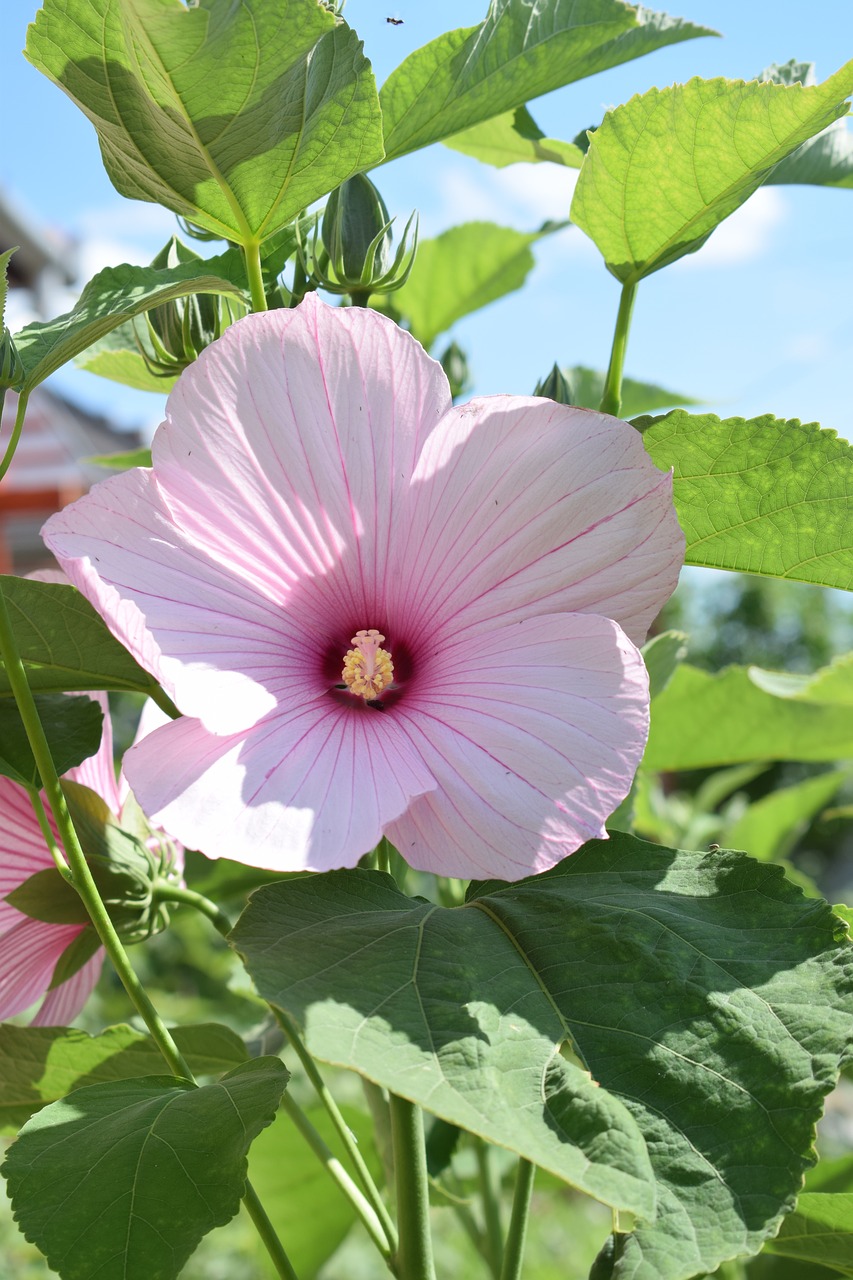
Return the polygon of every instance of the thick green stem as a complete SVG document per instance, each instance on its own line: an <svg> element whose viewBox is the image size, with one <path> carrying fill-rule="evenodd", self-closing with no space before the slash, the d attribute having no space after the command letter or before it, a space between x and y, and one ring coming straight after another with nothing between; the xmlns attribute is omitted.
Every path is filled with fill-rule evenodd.
<svg viewBox="0 0 853 1280"><path fill-rule="evenodd" d="M345 1173L343 1174L358 1200L352 1199L369 1232L373 1234L371 1225L361 1211L361 1202L366 1199L372 1221L378 1221L382 1230L382 1243L378 1246L385 1257L391 1254L397 1246L397 1233L393 1221L347 1124L319 1071L315 1062L302 1041L295 1023L284 1011L274 1007L273 1012L331 1120L364 1190L364 1198ZM155 886L155 894L158 899L182 903L193 907L206 916L225 938L231 932L232 924L226 914L214 903L199 893L164 881Z"/></svg>
<svg viewBox="0 0 853 1280"><path fill-rule="evenodd" d="M485 1241L488 1252L487 1260L494 1275L500 1275L503 1262L503 1231L501 1219L501 1198L500 1183L496 1174L490 1146L482 1140L477 1140L476 1151L485 1226Z"/></svg>
<svg viewBox="0 0 853 1280"><path fill-rule="evenodd" d="M637 284L637 281L627 281L623 286L618 311L611 351L611 357L599 411L618 416L621 410L623 369Z"/></svg>
<svg viewBox="0 0 853 1280"><path fill-rule="evenodd" d="M266 296L263 279L259 242L249 241L243 245L243 251L248 282L250 288L252 312L263 312L267 310Z"/></svg>
<svg viewBox="0 0 853 1280"><path fill-rule="evenodd" d="M429 1193L422 1111L416 1105L392 1093L389 1100L391 1118L397 1199L397 1212L400 1240L397 1256L397 1273L401 1280L435 1280L429 1219Z"/></svg>
<svg viewBox="0 0 853 1280"><path fill-rule="evenodd" d="M391 1261L393 1253L379 1219L354 1182L301 1109L286 1092L282 1100L282 1106L311 1149L321 1162L330 1176L350 1201L377 1248L387 1262Z"/></svg>
<svg viewBox="0 0 853 1280"><path fill-rule="evenodd" d="M19 396L15 421L10 440L0 465L0 481L4 477L9 468L17 448L22 431L28 402L29 392L21 392Z"/></svg>
<svg viewBox="0 0 853 1280"><path fill-rule="evenodd" d="M517 1171L510 1225L505 1245L500 1280L521 1280L523 1257L536 1166L524 1159L520 1159Z"/></svg>
<svg viewBox="0 0 853 1280"><path fill-rule="evenodd" d="M102 900L85 858L72 821L16 643L3 591L0 583L0 653L64 850L71 873L71 882L83 901L95 929L131 1001L144 1022L172 1074L193 1080L192 1072L144 989L131 964ZM247 1180L244 1202L258 1229L281 1280L298 1280L250 1184ZM52 849L53 832L47 846Z"/></svg>

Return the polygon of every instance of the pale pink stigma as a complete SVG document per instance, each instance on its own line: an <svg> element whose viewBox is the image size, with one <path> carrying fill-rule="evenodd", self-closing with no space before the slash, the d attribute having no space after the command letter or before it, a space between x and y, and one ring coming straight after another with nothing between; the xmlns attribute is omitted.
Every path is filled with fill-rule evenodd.
<svg viewBox="0 0 853 1280"><path fill-rule="evenodd" d="M353 646L345 655L341 679L352 692L368 701L376 700L393 681L394 670L390 652L380 647L385 641L385 637L375 628L359 630L350 642Z"/></svg>

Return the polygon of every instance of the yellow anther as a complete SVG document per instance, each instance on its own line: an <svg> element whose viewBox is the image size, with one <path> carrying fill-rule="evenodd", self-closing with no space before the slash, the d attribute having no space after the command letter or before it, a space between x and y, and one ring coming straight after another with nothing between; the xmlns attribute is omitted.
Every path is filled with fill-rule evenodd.
<svg viewBox="0 0 853 1280"><path fill-rule="evenodd" d="M352 692L368 701L376 700L393 681L394 670L390 652L380 647L386 638L376 629L358 630L350 642L354 647L346 652L341 679Z"/></svg>

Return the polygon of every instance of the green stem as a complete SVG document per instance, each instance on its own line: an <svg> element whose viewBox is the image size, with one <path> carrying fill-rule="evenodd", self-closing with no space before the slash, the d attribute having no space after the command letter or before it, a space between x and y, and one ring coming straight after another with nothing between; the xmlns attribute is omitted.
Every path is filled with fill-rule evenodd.
<svg viewBox="0 0 853 1280"><path fill-rule="evenodd" d="M283 1010L274 1007L273 1012L299 1059L320 1101L326 1110L360 1181L373 1217L381 1224L384 1240L380 1248L384 1255L389 1255L397 1247L397 1232L387 1208L346 1122L306 1046L301 1039L297 1026ZM154 886L157 899L177 902L194 907L208 918L222 935L227 937L233 926L227 915L215 904L198 892L163 881ZM356 1195L361 1196L357 1188L351 1184ZM372 1227L365 1221L369 1231Z"/></svg>
<svg viewBox="0 0 853 1280"><path fill-rule="evenodd" d="M500 1275L503 1261L503 1231L501 1219L501 1201L500 1184L495 1171L491 1149L488 1144L481 1140L476 1141L476 1152L485 1225L485 1239L488 1252L487 1260L494 1275Z"/></svg>
<svg viewBox="0 0 853 1280"><path fill-rule="evenodd" d="M286 1092L282 1100L282 1106L311 1149L321 1162L330 1176L350 1201L375 1245L386 1261L390 1263L393 1252L381 1223L368 1202L302 1110Z"/></svg>
<svg viewBox="0 0 853 1280"><path fill-rule="evenodd" d="M29 392L22 391L19 395L15 421L11 437L0 466L0 481L4 477L9 468L15 454L22 431L29 397Z"/></svg>
<svg viewBox="0 0 853 1280"><path fill-rule="evenodd" d="M243 251L248 282L250 288L252 312L263 312L267 310L267 306L260 255L260 243L255 241L248 241L243 246Z"/></svg>
<svg viewBox="0 0 853 1280"><path fill-rule="evenodd" d="M39 792L37 788L31 788L29 792L30 800L44 838L56 867L64 879L73 884L73 874L55 838L51 827Z"/></svg>
<svg viewBox="0 0 853 1280"><path fill-rule="evenodd" d="M611 357L600 406L601 412L618 416L621 408L623 369L637 283L637 281L626 281L622 288L611 351Z"/></svg>
<svg viewBox="0 0 853 1280"><path fill-rule="evenodd" d="M414 1103L390 1093L389 1100L391 1118L400 1241L397 1257L399 1280L435 1280L429 1220L429 1194L422 1112Z"/></svg>
<svg viewBox="0 0 853 1280"><path fill-rule="evenodd" d="M166 714L173 720L180 718L181 714L175 705L162 688L158 685L152 682L152 686L148 689L148 695L155 704Z"/></svg>
<svg viewBox="0 0 853 1280"><path fill-rule="evenodd" d="M521 1280L523 1257L536 1166L525 1159L520 1159L517 1172L509 1230L507 1235L500 1280Z"/></svg>
<svg viewBox="0 0 853 1280"><path fill-rule="evenodd" d="M144 1022L172 1074L194 1081L191 1070L152 1003L134 970L102 900L81 847L73 824L17 646L3 590L0 583L0 655L6 671L71 872L73 886L81 897L96 931L131 1001ZM282 1280L296 1280L295 1274L248 1180L244 1200Z"/></svg>

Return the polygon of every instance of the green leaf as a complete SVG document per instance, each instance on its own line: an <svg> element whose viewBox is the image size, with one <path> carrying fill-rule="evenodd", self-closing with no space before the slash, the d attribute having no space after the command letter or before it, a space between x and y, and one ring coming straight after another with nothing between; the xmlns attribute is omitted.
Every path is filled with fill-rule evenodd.
<svg viewBox="0 0 853 1280"><path fill-rule="evenodd" d="M678 666L685 660L688 650L688 636L681 631L671 630L656 635L643 646L642 655L649 675L650 697L654 698L665 689Z"/></svg>
<svg viewBox="0 0 853 1280"><path fill-rule="evenodd" d="M89 602L72 586L59 583L46 583L2 575L0 581L9 611L16 640L31 686L36 692L122 690L150 694L159 687L113 636ZM7 673L0 661L0 706L11 690Z"/></svg>
<svg viewBox="0 0 853 1280"><path fill-rule="evenodd" d="M244 244L263 240L349 176L382 160L381 120L374 78L356 34L315 0L240 0L210 0L190 7L158 0L81 0L71 9L64 0L48 0L29 31L26 54L32 63L63 88L95 125L108 175L122 195L159 203L220 236Z"/></svg>
<svg viewBox="0 0 853 1280"><path fill-rule="evenodd" d="M6 896L5 900L18 911L34 919L61 924L87 924L90 918L80 896L72 885L55 866L36 872Z"/></svg>
<svg viewBox="0 0 853 1280"><path fill-rule="evenodd" d="M569 143L546 137L531 116L525 105L496 116L443 140L447 147L499 168L521 162L549 162L577 169L581 166L585 151L575 143Z"/></svg>
<svg viewBox="0 0 853 1280"><path fill-rule="evenodd" d="M472 222L453 227L436 238L420 242L412 271L405 285L395 292L391 300L394 310L406 318L412 331L427 349L459 319L520 288L535 264L530 246L546 232L524 233L488 222Z"/></svg>
<svg viewBox="0 0 853 1280"><path fill-rule="evenodd" d="M805 1192L799 1198L796 1210L783 1221L778 1236L765 1245L767 1252L839 1269L843 1274L853 1275L853 1193L839 1193Z"/></svg>
<svg viewBox="0 0 853 1280"><path fill-rule="evenodd" d="M811 424L776 419L769 415L749 420L737 418L722 420L713 415L691 415L678 409L660 419L638 420L644 443L655 464L665 469L674 468L674 498L679 521L686 536L686 563L853 589L853 522L849 519L853 492L853 447L833 432Z"/></svg>
<svg viewBox="0 0 853 1280"><path fill-rule="evenodd" d="M391 75L379 93L385 125L385 147L388 160L449 137L480 122L516 108L544 93L673 43L716 32L664 15L611 0L553 0L548 4L531 5L528 0L491 0L487 17L479 26L447 32L409 56Z"/></svg>
<svg viewBox="0 0 853 1280"><path fill-rule="evenodd" d="M217 1083L200 1087L174 1077L156 1076L91 1085L41 1109L24 1127L9 1151L4 1167L15 1217L26 1238L39 1247L64 1280L110 1280L174 1280L204 1234L232 1219L245 1189L248 1149L255 1136L272 1121L289 1073L277 1058L261 1058L242 1064Z"/></svg>
<svg viewBox="0 0 853 1280"><path fill-rule="evenodd" d="M550 872L515 885L475 884L464 907L448 909L402 895L388 876L362 871L337 872L262 888L254 894L232 936L263 996L298 1020L314 1055L359 1071L441 1117L523 1154L610 1204L629 1201L641 1220L635 1232L620 1237L616 1278L683 1280L739 1252L754 1252L792 1206L811 1155L815 1123L849 1038L853 1008L853 951L825 903L807 900L774 868L730 852L707 854L672 851L616 832L608 842L592 842ZM645 1144L626 1126L603 1128L626 1107L636 1122ZM644 1151L651 1163L644 1195L625 1178L641 1171ZM650 1213L649 1193L656 1197L657 1218Z"/></svg>
<svg viewBox="0 0 853 1280"><path fill-rule="evenodd" d="M131 324L127 322L120 325L84 351L75 360L76 366L104 378L141 390L164 394L168 393L177 380L177 376L159 376L150 371L136 344Z"/></svg>
<svg viewBox="0 0 853 1280"><path fill-rule="evenodd" d="M62 774L97 752L102 733L103 715L100 705L86 697L57 694L36 696L35 701L57 773ZM16 703L12 698L0 698L0 773L27 787L41 788L41 780Z"/></svg>
<svg viewBox="0 0 853 1280"><path fill-rule="evenodd" d="M726 844L741 849L762 860L782 859L788 856L792 848L814 818L829 804L849 775L843 772L828 772L776 791L752 804L738 820L726 830Z"/></svg>
<svg viewBox="0 0 853 1280"><path fill-rule="evenodd" d="M656 385L624 377L622 385L622 402L620 411L624 419L677 405L691 405L701 402L692 398ZM578 365L563 370L573 390L574 403L579 406L598 410L602 399L605 381L604 372Z"/></svg>
<svg viewBox="0 0 853 1280"><path fill-rule="evenodd" d="M163 269L127 265L105 268L89 281L72 310L50 321L30 323L16 335L18 351L26 372L24 390L30 391L52 373L130 318L154 307L190 294L205 293L232 294L241 298L245 296L243 285L217 274L217 268L227 257L222 254L220 258ZM229 256L226 263L233 265L234 259Z"/></svg>
<svg viewBox="0 0 853 1280"><path fill-rule="evenodd" d="M836 188L853 188L853 134L844 120L838 120L821 133L807 142L774 169L767 180L767 184L804 184L826 186Z"/></svg>
<svg viewBox="0 0 853 1280"><path fill-rule="evenodd" d="M273 1126L260 1135L252 1147L249 1159L249 1176L287 1252L299 1280L313 1280L318 1270L339 1246L357 1219L351 1202L331 1179L317 1157L294 1128L288 1116L281 1111ZM381 1181L382 1169L373 1142L373 1126L369 1117L353 1107L342 1106L341 1111L375 1180ZM336 1134L325 1108L319 1106L306 1108L306 1117L333 1151L339 1146Z"/></svg>
<svg viewBox="0 0 853 1280"><path fill-rule="evenodd" d="M778 697L788 698L798 701L841 706L853 707L853 651L835 658L829 665L810 675L770 671L755 667L749 667L750 679L761 689Z"/></svg>
<svg viewBox="0 0 853 1280"><path fill-rule="evenodd" d="M853 90L853 59L821 85L810 86L695 78L683 85L651 90L608 113L592 137L574 194L570 218L595 241L611 273L624 282L634 282L700 248L712 231L759 187L778 163L848 110L844 100Z"/></svg>
<svg viewBox="0 0 853 1280"><path fill-rule="evenodd" d="M645 770L677 770L712 767L750 761L775 760L832 761L853 756L853 720L849 709L774 697L755 686L748 668L732 666L713 676L686 663L678 668L664 692L653 702L650 735L643 762Z"/></svg>
<svg viewBox="0 0 853 1280"><path fill-rule="evenodd" d="M109 469L121 471L136 467L150 467L152 463L151 448L142 448L106 455L95 455L90 457L88 461Z"/></svg>
<svg viewBox="0 0 853 1280"><path fill-rule="evenodd" d="M162 1068L162 1057L151 1038L125 1025L117 1025L95 1036L74 1028L20 1027L0 1024L0 1126L5 1132L16 1131L36 1111L78 1087L151 1074ZM248 1055L241 1039L229 1028L214 1023L170 1028L173 1037L195 1075L219 1075L246 1061Z"/></svg>

